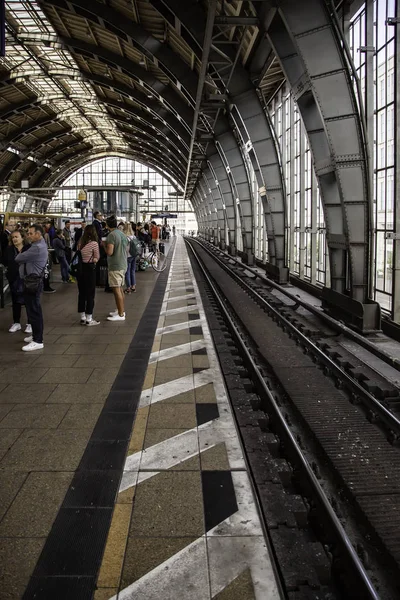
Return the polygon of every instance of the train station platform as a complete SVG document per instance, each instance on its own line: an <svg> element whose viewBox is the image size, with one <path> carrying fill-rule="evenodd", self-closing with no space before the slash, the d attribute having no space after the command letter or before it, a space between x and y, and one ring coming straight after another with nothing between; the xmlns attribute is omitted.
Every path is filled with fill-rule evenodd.
<svg viewBox="0 0 400 600"><path fill-rule="evenodd" d="M34 599L164 600L274 600L280 598L279 585L263 528L209 328L183 239L178 237L170 246L168 268L160 275L151 270L138 273L137 292L126 298L126 321L117 323L105 320L114 307L113 295L97 290L95 316L101 323L97 328L80 327L76 286L56 284L57 293L43 297L45 325L44 350L26 355L22 352L23 333L8 334L11 311L3 310L0 317L0 600Z"/></svg>

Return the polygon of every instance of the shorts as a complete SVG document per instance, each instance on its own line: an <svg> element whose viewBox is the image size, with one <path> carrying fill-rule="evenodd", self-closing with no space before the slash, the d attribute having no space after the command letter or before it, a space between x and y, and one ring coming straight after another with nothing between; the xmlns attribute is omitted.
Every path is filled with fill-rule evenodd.
<svg viewBox="0 0 400 600"><path fill-rule="evenodd" d="M119 270L117 271L109 271L108 274L108 279L109 285L111 288L118 287L122 287L125 279L125 271L123 270Z"/></svg>

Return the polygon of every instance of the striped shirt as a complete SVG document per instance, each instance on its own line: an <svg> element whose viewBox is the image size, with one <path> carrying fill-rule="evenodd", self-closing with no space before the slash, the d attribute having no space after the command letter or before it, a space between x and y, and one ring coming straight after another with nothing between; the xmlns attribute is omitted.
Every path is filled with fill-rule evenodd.
<svg viewBox="0 0 400 600"><path fill-rule="evenodd" d="M98 243L94 241L90 241L82 248L80 248L83 263L92 263L100 258L99 247Z"/></svg>

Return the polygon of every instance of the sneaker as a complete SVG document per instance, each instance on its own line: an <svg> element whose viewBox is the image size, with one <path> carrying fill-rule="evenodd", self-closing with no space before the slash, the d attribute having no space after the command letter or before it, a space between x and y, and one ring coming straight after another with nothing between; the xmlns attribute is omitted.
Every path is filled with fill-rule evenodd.
<svg viewBox="0 0 400 600"><path fill-rule="evenodd" d="M100 324L100 322L93 319L90 321L86 321L86 325L90 327L95 326Z"/></svg>
<svg viewBox="0 0 400 600"><path fill-rule="evenodd" d="M118 315L118 310L114 310L116 311L111 311L109 314L109 316L114 316Z"/></svg>
<svg viewBox="0 0 400 600"><path fill-rule="evenodd" d="M112 321L125 321L125 317L126 319L125 312L121 317L118 313L107 317L107 320Z"/></svg>
<svg viewBox="0 0 400 600"><path fill-rule="evenodd" d="M80 320L80 324L82 325L86 325L86 323L87 323L85 318L81 318Z"/></svg>
<svg viewBox="0 0 400 600"><path fill-rule="evenodd" d="M29 337L24 338L24 342L29 343L33 341L33 337L31 336L27 336Z"/></svg>
<svg viewBox="0 0 400 600"><path fill-rule="evenodd" d="M22 350L27 352L32 351L39 350L44 348L44 344L43 343L39 343L32 341L31 342L27 344L28 345L22 347Z"/></svg>
<svg viewBox="0 0 400 600"><path fill-rule="evenodd" d="M32 334L32 328L31 324L27 324L25 329L23 333Z"/></svg>
<svg viewBox="0 0 400 600"><path fill-rule="evenodd" d="M44 289L43 292L44 293L55 293L56 291L55 289L49 288L48 289Z"/></svg>
<svg viewBox="0 0 400 600"><path fill-rule="evenodd" d="M22 329L20 323L15 323L9 328L9 332L12 333L16 332Z"/></svg>

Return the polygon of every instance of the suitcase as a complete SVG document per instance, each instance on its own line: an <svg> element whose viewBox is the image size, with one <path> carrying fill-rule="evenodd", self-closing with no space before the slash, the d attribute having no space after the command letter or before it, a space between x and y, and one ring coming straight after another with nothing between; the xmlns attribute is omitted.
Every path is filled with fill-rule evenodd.
<svg viewBox="0 0 400 600"><path fill-rule="evenodd" d="M165 254L165 244L161 243L159 245L159 251L164 254Z"/></svg>

